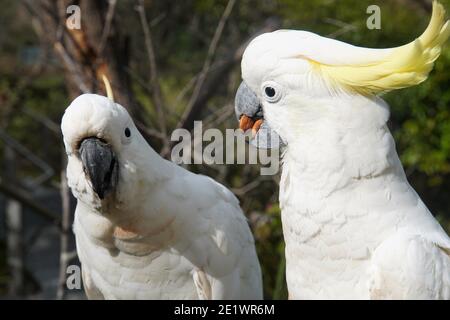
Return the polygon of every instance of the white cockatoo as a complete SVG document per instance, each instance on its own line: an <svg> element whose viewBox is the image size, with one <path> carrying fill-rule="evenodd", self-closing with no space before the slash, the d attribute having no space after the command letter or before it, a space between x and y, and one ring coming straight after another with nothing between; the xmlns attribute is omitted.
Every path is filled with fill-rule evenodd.
<svg viewBox="0 0 450 320"><path fill-rule="evenodd" d="M431 21L425 32L411 44L389 49L373 49L358 47L303 31L282 30L257 36L245 50L242 61L242 83L236 95L236 112L243 130L257 126L261 128L252 142L261 148L272 147L280 141L284 150L280 192L280 202L283 230L286 246L286 274L289 297L295 299L450 299L450 239L409 184L396 151L393 138L387 126L389 107L377 94L418 84L426 79L441 51L441 47L450 34L450 27L443 6L434 1Z"/></svg>
<svg viewBox="0 0 450 320"><path fill-rule="evenodd" d="M82 266L83 283L89 299L262 299L262 284L261 273L252 235L237 199L227 188L208 177L192 173L160 157L146 142L137 129L125 108L106 97L93 94L83 94L74 100L64 113L61 126L68 160L67 171L68 184L77 200L74 222L77 250Z"/></svg>

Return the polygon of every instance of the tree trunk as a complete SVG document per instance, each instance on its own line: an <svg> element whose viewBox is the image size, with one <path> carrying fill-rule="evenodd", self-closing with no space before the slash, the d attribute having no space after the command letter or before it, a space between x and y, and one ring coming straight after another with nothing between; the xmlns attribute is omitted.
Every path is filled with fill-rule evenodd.
<svg viewBox="0 0 450 320"><path fill-rule="evenodd" d="M55 50L64 65L69 93L72 98L86 92L106 94L102 79L103 74L107 77L111 83L116 101L129 109L132 114L136 114L139 110L134 101L131 92L129 77L127 70L129 61L128 38L121 32L119 23L114 15L107 15L110 1L104 0L93 1L83 0L76 1L70 0L40 0L38 1L26 1L25 3L30 12L37 20L37 33L42 40ZM66 19L71 15L65 10L72 5L76 5L80 7L81 29L71 29L66 26ZM110 19L109 28L105 30L106 19Z"/></svg>
<svg viewBox="0 0 450 320"><path fill-rule="evenodd" d="M67 163L66 156L63 150L62 154L63 162L63 169L61 172L61 185L60 189L62 206L62 217L60 237L60 261L59 280L57 292L57 299L61 300L64 299L66 284L66 272L70 261L69 246L69 239L71 230L70 227L72 219L71 215L70 206L70 197L65 168Z"/></svg>
<svg viewBox="0 0 450 320"><path fill-rule="evenodd" d="M9 293L10 297L15 298L20 297L24 295L24 254L23 231L23 218L22 205L17 201L10 198L6 201L6 214L7 250L7 262L10 275L9 288ZM17 184L15 162L15 154L11 147L5 145L4 153L5 151L5 173L4 175L6 182L12 185Z"/></svg>

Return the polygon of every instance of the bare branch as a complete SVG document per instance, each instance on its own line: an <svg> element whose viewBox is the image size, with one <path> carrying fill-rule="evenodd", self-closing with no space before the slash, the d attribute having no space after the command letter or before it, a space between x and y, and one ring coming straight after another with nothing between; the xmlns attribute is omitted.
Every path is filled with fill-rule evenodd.
<svg viewBox="0 0 450 320"><path fill-rule="evenodd" d="M179 102L184 99L184 98L187 94L194 86L197 82L200 76L201 72L202 71L200 71L189 80L186 84L180 91L178 94L175 99L175 103L177 106ZM220 61L212 63L209 69L209 73L216 70L222 66L227 61Z"/></svg>
<svg viewBox="0 0 450 320"><path fill-rule="evenodd" d="M108 37L110 33L112 21L114 16L117 0L109 0L108 10L106 15L105 26L104 26L99 46L99 52L100 56L102 54Z"/></svg>
<svg viewBox="0 0 450 320"><path fill-rule="evenodd" d="M9 295L16 298L22 296L25 290L25 281L24 276L25 262L24 229L24 218L23 209L21 203L13 199L9 199L6 201L5 212L5 217L7 252L7 263L11 274L9 282ZM17 172L15 152L8 145L4 151L5 178L6 178L9 184L14 185L17 183Z"/></svg>
<svg viewBox="0 0 450 320"><path fill-rule="evenodd" d="M203 85L203 89L197 100L196 100L183 124L179 124L177 128L184 128L188 130L192 130L194 120L196 120L209 99L214 95L218 87L223 83L223 79L229 74L232 69L241 59L244 51L250 41L259 34L275 30L280 27L280 22L276 19L271 18L266 20L263 27L249 37L242 44L235 48L232 48L223 60L216 63L209 69L210 75ZM161 155L165 157L170 153L170 148L167 148L161 152ZM171 142L170 145L172 147L175 142ZM212 72L213 68L215 72Z"/></svg>
<svg viewBox="0 0 450 320"><path fill-rule="evenodd" d="M71 225L70 197L70 193L66 174L66 170L62 169L60 177L61 181L61 186L60 190L62 206L62 218L61 225L62 229L60 233L60 263L59 278L57 292L57 299L62 300L64 297L66 285L66 272L69 262L67 258L69 250L70 227ZM65 168L67 163L66 155L63 149L62 151L63 167Z"/></svg>
<svg viewBox="0 0 450 320"><path fill-rule="evenodd" d="M142 27L144 34L146 49L150 67L150 81L152 88L153 98L153 102L156 108L158 116L158 120L161 131L163 135L167 136L167 130L165 118L164 113L164 108L161 87L159 81L158 73L150 29L149 28L148 21L145 13L144 2L143 0L139 0L136 9L138 11ZM166 144L169 142L165 142Z"/></svg>
<svg viewBox="0 0 450 320"><path fill-rule="evenodd" d="M72 74L73 78L75 81L79 89L82 93L87 93L90 91L86 85L84 79L83 81L83 77L76 66L76 65L73 60L60 42L58 42L54 44L54 48L55 50L60 56L66 66L66 67Z"/></svg>
<svg viewBox="0 0 450 320"><path fill-rule="evenodd" d="M349 32L353 32L357 31L357 27L355 25L351 24L335 19L329 18L325 18L324 21L325 22L333 25L339 27L339 29L327 35L327 37L332 38L336 38L340 36Z"/></svg>
<svg viewBox="0 0 450 320"><path fill-rule="evenodd" d="M189 112L184 113L185 118L183 122L178 124L177 128L184 128L189 130L193 127L193 122L200 113L201 110L205 105L208 100L215 92L218 86L223 83L224 78L241 59L244 51L250 41L256 36L262 33L272 31L278 28L280 25L279 21L275 19L268 19L260 30L250 36L249 38L236 48L231 49L224 59L219 61L209 68L209 78L203 82L203 89L199 93L197 98L190 108Z"/></svg>
<svg viewBox="0 0 450 320"><path fill-rule="evenodd" d="M0 192L7 196L12 198L23 204L24 206L28 207L38 214L42 217L54 223L61 229L61 222L59 217L54 213L41 205L34 200L30 194L23 190L16 187L10 185L6 183L0 178Z"/></svg>
<svg viewBox="0 0 450 320"><path fill-rule="evenodd" d="M24 113L29 116L34 120L37 121L43 125L48 129L55 134L56 137L61 138L61 130L59 125L55 122L49 118L40 113L36 112L33 110L29 108L25 107L23 110Z"/></svg>
<svg viewBox="0 0 450 320"><path fill-rule="evenodd" d="M140 131L141 130L145 135L151 136L157 138L161 140L167 140L167 136L164 135L159 131L148 127L140 121L136 119L135 121L136 125Z"/></svg>
<svg viewBox="0 0 450 320"><path fill-rule="evenodd" d="M203 120L203 125L204 129L215 127L219 124L220 124L233 114L234 114L234 109L232 105L228 104L226 104L226 105L221 108L220 108L207 117Z"/></svg>
<svg viewBox="0 0 450 320"><path fill-rule="evenodd" d="M269 181L271 179L264 176L258 176L256 179L245 185L239 188L231 188L232 192L238 196L241 196L245 194L258 187L261 183L265 181Z"/></svg>
<svg viewBox="0 0 450 320"><path fill-rule="evenodd" d="M0 128L0 139L2 140L9 146L32 163L42 170L42 174L36 178L30 183L30 187L36 186L49 180L53 176L54 172L53 168L44 161L38 157L31 151L22 144L10 136L4 131Z"/></svg>
<svg viewBox="0 0 450 320"><path fill-rule="evenodd" d="M236 1L234 0L229 0L216 29L208 49L207 56L205 60L204 64L195 84L192 95L184 112L177 126L179 128L183 127L191 112L196 102L199 98L200 92L202 89L216 51L226 23L230 15Z"/></svg>
<svg viewBox="0 0 450 320"><path fill-rule="evenodd" d="M129 67L128 66L125 70L140 86L151 95L152 95L152 89L148 84L146 80L141 77ZM167 115L173 116L178 115L170 108L166 107L164 111L165 111L166 117L166 122L167 120ZM157 127L152 123L152 119L148 118L144 119L146 120L146 124L150 126ZM144 116L146 115L148 114L144 114Z"/></svg>

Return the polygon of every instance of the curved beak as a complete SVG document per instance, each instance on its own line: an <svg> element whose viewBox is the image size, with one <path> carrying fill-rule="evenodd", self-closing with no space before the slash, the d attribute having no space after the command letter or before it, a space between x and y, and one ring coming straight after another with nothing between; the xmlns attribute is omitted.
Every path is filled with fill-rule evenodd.
<svg viewBox="0 0 450 320"><path fill-rule="evenodd" d="M83 140L79 149L79 153L85 173L91 182L93 189L100 199L104 199L109 193L115 189L118 181L118 162L116 156L113 151L111 145L95 137L91 137Z"/></svg>
<svg viewBox="0 0 450 320"><path fill-rule="evenodd" d="M278 134L270 128L270 127L264 119L264 114L262 106L256 94L247 85L243 80L240 85L236 93L235 100L235 113L239 123L239 128L245 132L250 129L252 130L252 138L250 141L251 144L259 148L268 149L275 148L279 148L282 142Z"/></svg>

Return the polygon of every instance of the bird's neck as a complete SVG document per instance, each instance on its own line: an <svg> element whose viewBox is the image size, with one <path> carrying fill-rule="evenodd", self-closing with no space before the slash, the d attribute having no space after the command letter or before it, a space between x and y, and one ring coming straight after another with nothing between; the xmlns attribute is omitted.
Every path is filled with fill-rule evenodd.
<svg viewBox="0 0 450 320"><path fill-rule="evenodd" d="M336 194L345 189L353 190L368 179L372 179L389 174L394 174L403 179L404 173L397 155L393 138L386 124L389 114L387 105L380 99L359 99L351 101L355 104L344 104L336 107L336 112L327 116L326 114L315 123L309 125L306 131L300 126L288 143L288 147L283 159L282 190L289 191L293 190L305 197L320 203L331 195ZM281 192L281 204L287 201L286 197L289 193ZM304 203L312 203L310 200Z"/></svg>
<svg viewBox="0 0 450 320"><path fill-rule="evenodd" d="M148 230L159 230L168 224L168 222L174 219L173 212L163 211L165 197L161 190L166 183L171 180L178 168L176 165L164 159L151 148L141 136L142 141L136 144L136 149L129 149L127 156L119 159L120 166L119 171L120 179L114 194L101 203L101 207L98 209L99 213L109 219L112 223L129 229L128 223L136 224L135 222L144 221L148 222L150 226L141 226Z"/></svg>

